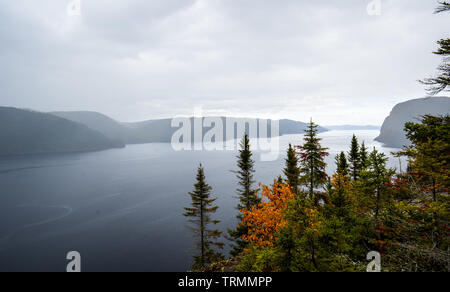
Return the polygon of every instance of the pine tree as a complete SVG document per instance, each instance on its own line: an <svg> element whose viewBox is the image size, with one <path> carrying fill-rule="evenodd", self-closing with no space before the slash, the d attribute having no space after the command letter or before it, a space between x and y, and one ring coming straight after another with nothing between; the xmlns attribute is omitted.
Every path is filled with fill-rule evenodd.
<svg viewBox="0 0 450 292"><path fill-rule="evenodd" d="M427 90L431 95L435 95L443 91L449 91L450 81L450 39L449 38L445 39L438 40L439 49L433 53L443 57L442 63L438 68L438 76L424 79L425 80L419 81L423 84L428 86ZM440 4L435 12L437 13L446 12L450 11L450 3L446 2L439 2Z"/></svg>
<svg viewBox="0 0 450 292"><path fill-rule="evenodd" d="M250 141L246 132L241 141L238 159L237 163L239 170L235 172L239 182L239 188L237 189L239 201L237 208L239 211L237 218L239 222L237 228L228 230L229 237L234 243L230 252L234 256L240 254L247 245L247 242L242 239L243 235L247 234L247 230L246 226L241 224L243 216L241 211L250 211L252 208L260 203L260 199L257 195L257 190L253 188L254 181L253 176L254 172L254 162L252 158L252 153L250 149Z"/></svg>
<svg viewBox="0 0 450 292"><path fill-rule="evenodd" d="M214 229L210 229L209 225L215 225L221 222L220 221L211 219L211 215L217 211L218 206L212 206L216 199L211 197L211 192L212 188L207 184L202 165L200 164L197 174L193 192L188 193L190 194L192 200L191 207L185 208L186 213L182 214L186 217L191 218L188 220L194 227L189 227L194 234L194 237L198 238L198 241L196 245L199 255L194 255L194 260L193 269L198 269L223 258L220 253L216 252L212 247L223 248L224 244L218 241L221 236L222 232Z"/></svg>
<svg viewBox="0 0 450 292"><path fill-rule="evenodd" d="M366 145L365 147L365 142L363 141L360 148L359 159L359 163L360 171L366 169L368 164L368 153Z"/></svg>
<svg viewBox="0 0 450 292"><path fill-rule="evenodd" d="M337 167L336 174L344 175L344 176L348 175L349 169L349 167L346 156L344 152L342 152L336 156L335 160Z"/></svg>
<svg viewBox="0 0 450 292"><path fill-rule="evenodd" d="M389 182L394 172L393 170L387 168L386 165L388 159L384 153L380 153L374 148L369 157L369 166L366 173L366 182L371 188L375 194L376 198L375 204L374 219L375 225L378 224L378 217L380 213L381 206L384 199L385 191L387 188L386 184Z"/></svg>
<svg viewBox="0 0 450 292"><path fill-rule="evenodd" d="M328 153L326 152L327 148L322 147L320 143L321 139L318 136L318 126L311 120L305 132L304 141L304 145L296 147L300 150L300 182L308 187L309 191L309 197L314 199L314 190L322 186L327 183L326 164L324 160Z"/></svg>
<svg viewBox="0 0 450 292"><path fill-rule="evenodd" d="M281 175L279 175L276 180L276 183L279 184L284 184L284 181Z"/></svg>
<svg viewBox="0 0 450 292"><path fill-rule="evenodd" d="M332 209L334 213L341 217L348 213L348 192L350 184L349 167L345 153L346 152L342 152L336 156L335 160L337 168L335 173L332 178L330 182L330 188L331 190L328 194L328 198L331 203Z"/></svg>
<svg viewBox="0 0 450 292"><path fill-rule="evenodd" d="M237 190L239 196L240 202L238 206L239 210L245 209L246 210L250 210L253 206L257 205L260 201L256 194L257 189L253 189L254 180L253 176L255 171L254 168L254 162L252 158L252 153L250 149L250 141L248 135L249 134L245 134L241 141L240 146L239 154L237 163L239 170L235 172L239 181L239 187Z"/></svg>
<svg viewBox="0 0 450 292"><path fill-rule="evenodd" d="M408 161L413 171L420 174L421 178L419 181L432 191L433 200L435 203L437 194L450 184L449 172L450 146L450 116L437 116L425 115L420 123L409 122L405 124L406 137L411 141L412 145L403 149L405 150L400 153L408 157Z"/></svg>
<svg viewBox="0 0 450 292"><path fill-rule="evenodd" d="M285 160L285 166L286 164L284 171L283 171L287 179L288 184L293 188L294 194L298 194L298 186L299 182L300 170L298 166L298 160L297 155L294 148L289 143L289 147L287 151L287 157Z"/></svg>
<svg viewBox="0 0 450 292"><path fill-rule="evenodd" d="M446 210L445 202L448 195L450 183L450 168L449 164L450 156L450 116L437 116L425 115L420 123L409 122L405 124L406 137L410 140L412 145L404 148L405 149L397 154L407 156L411 173L422 191L428 195L424 197L428 204L433 205L433 224L432 239L436 247L443 241L439 239L444 232L440 231L439 222L444 222L447 220L440 218L446 213L439 210Z"/></svg>
<svg viewBox="0 0 450 292"><path fill-rule="evenodd" d="M354 134L351 143L351 148L348 154L348 160L350 165L351 175L352 176L354 181L356 181L358 177L359 168L360 156L358 140Z"/></svg>
<svg viewBox="0 0 450 292"><path fill-rule="evenodd" d="M435 13L439 13L447 11L450 11L450 2L443 1L439 1L439 3L440 5L436 8Z"/></svg>

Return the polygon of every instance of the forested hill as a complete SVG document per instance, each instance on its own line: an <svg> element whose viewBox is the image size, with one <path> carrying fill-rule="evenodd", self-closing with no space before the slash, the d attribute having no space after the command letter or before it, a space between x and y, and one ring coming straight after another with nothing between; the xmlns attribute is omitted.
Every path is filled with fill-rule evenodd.
<svg viewBox="0 0 450 292"><path fill-rule="evenodd" d="M102 134L91 129L83 125L53 115L15 108L5 107L0 107L0 156L48 153L55 153L74 152L104 150L112 148L123 147L124 143L107 138Z"/></svg>
<svg viewBox="0 0 450 292"><path fill-rule="evenodd" d="M131 128L103 114L98 112L88 111L61 111L59 112L50 112L52 114L65 119L82 124L92 129L101 133L105 136L112 139L119 140L125 143L129 144L133 144L137 139L138 134Z"/></svg>
<svg viewBox="0 0 450 292"><path fill-rule="evenodd" d="M107 137L123 141L126 144L155 143L167 143L171 142L172 136L180 127L171 127L172 119L158 119L139 122L127 123L121 123L103 114L97 112L81 111L73 111L71 112L52 112L51 114L82 124L94 130L98 131ZM306 127L306 123L292 120L284 119L279 121L279 125L280 135L299 134L303 134ZM239 123L246 122L256 122L259 120L252 118L236 118L235 122ZM226 117L217 117L221 120L224 127L222 136L226 137ZM204 127L203 134L205 134L211 127ZM319 127L320 132L326 131L327 129ZM191 124L193 124L193 118L190 118ZM191 138L193 140L193 133Z"/></svg>
<svg viewBox="0 0 450 292"><path fill-rule="evenodd" d="M416 122L420 120L422 116L427 114L436 115L446 115L450 114L450 97L430 97L426 98L423 98L411 100L398 104L393 108L389 116L385 120L383 124L379 136L375 139L389 147L401 148L404 145L408 145L410 144L405 135L404 128L405 122Z"/></svg>

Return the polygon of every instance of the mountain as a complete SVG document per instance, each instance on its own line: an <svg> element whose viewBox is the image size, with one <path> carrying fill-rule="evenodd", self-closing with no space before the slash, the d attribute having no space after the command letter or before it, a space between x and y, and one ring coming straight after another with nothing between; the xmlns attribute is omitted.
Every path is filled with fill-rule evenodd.
<svg viewBox="0 0 450 292"><path fill-rule="evenodd" d="M173 135L179 128L171 126L172 119L159 119L130 123L121 123L106 116L100 113L94 112L78 111L76 112L52 112L51 114L79 123L99 132L112 139L120 140L127 144L158 143L170 143ZM280 120L280 135L297 134L303 133L308 124L291 120ZM234 122L240 123L249 122L253 123L258 121L258 119L234 118ZM224 117L210 117L214 119L220 119L224 126L223 133L223 137L226 137L226 123L227 119ZM205 127L203 131L203 135L211 128ZM319 127L320 132L326 131L326 128ZM193 125L193 118L190 118L191 125ZM192 128L191 138L193 141L193 130Z"/></svg>
<svg viewBox="0 0 450 292"><path fill-rule="evenodd" d="M421 116L428 114L435 115L443 115L450 114L450 97L428 97L424 98L416 99L397 104L392 110L389 116L385 120L380 131L380 135L375 140L383 143L388 147L400 148L404 145L409 145L409 142L406 137L404 131L404 124L411 121L416 122L420 121Z"/></svg>
<svg viewBox="0 0 450 292"><path fill-rule="evenodd" d="M304 132L307 128L308 124L302 122L291 120L286 119L282 119L281 121L280 119L280 134L281 136L285 135L294 134L303 134ZM329 130L327 129L319 126L318 128L319 132L324 132Z"/></svg>
<svg viewBox="0 0 450 292"><path fill-rule="evenodd" d="M141 143L158 142L170 142L174 133L179 129L171 127L172 119L161 119L159 120L152 120L134 123L125 124L134 130L138 135L138 139L140 139ZM290 120L279 120L279 136L291 134L302 134L307 127L306 123ZM247 118L232 118L234 123L242 124L245 123L254 123L258 124L259 119ZM223 126L223 136L226 140L227 117L208 117L214 119L221 119ZM204 127L203 132L203 136L207 131L213 127ZM326 128L319 127L320 132L326 131ZM241 139L234 134L233 139ZM252 139L260 136L250 135ZM190 118L191 125L193 125L193 118ZM193 129L192 130L191 138L193 141ZM248 124L246 127L248 133ZM267 128L270 129L270 124Z"/></svg>
<svg viewBox="0 0 450 292"><path fill-rule="evenodd" d="M7 107L0 107L0 155L4 156L9 155L37 154L42 153L58 153L71 152L94 151L120 147L124 147L123 143L110 139L99 133L81 124L49 114Z"/></svg>
<svg viewBox="0 0 450 292"><path fill-rule="evenodd" d="M353 131L360 130L380 130L380 126L370 125L334 125L330 126L325 126L327 129L332 130L344 131L345 130L355 130Z"/></svg>
<svg viewBox="0 0 450 292"><path fill-rule="evenodd" d="M82 124L88 127L93 130L97 131L101 133L108 138L122 141L124 143L131 143L135 142L134 140L137 135L132 129L103 114L97 112L87 111L68 111L64 112L51 112L50 114L75 122Z"/></svg>

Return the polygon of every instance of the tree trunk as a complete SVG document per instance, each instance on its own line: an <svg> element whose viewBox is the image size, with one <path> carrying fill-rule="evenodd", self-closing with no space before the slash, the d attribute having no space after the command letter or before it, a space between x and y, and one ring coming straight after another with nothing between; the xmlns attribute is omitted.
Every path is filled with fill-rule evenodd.
<svg viewBox="0 0 450 292"><path fill-rule="evenodd" d="M250 174L248 171L246 174L246 195L247 199L246 206L247 211L249 211L251 210L250 197L251 197L250 192L250 183L249 178Z"/></svg>
<svg viewBox="0 0 450 292"><path fill-rule="evenodd" d="M315 250L314 241L311 241L311 259L313 264L316 269L317 269L317 264L315 258Z"/></svg>
<svg viewBox="0 0 450 292"><path fill-rule="evenodd" d="M438 241L437 230L439 230L437 216L437 214L434 210L433 215L433 228L432 233L433 249L437 247L439 243ZM437 201L436 182L435 178L432 178L432 186L433 202L436 203Z"/></svg>
<svg viewBox="0 0 450 292"><path fill-rule="evenodd" d="M376 192L377 193L376 206L374 222L375 227L375 229L378 223L379 210L380 204L380 190L378 186ZM378 239L380 239L380 235L379 234L377 235Z"/></svg>
<svg viewBox="0 0 450 292"><path fill-rule="evenodd" d="M200 205L200 219L201 237L201 264L203 268L205 265L205 259L204 255L205 251L204 244L204 226L203 209L203 200L201 200Z"/></svg>
<svg viewBox="0 0 450 292"><path fill-rule="evenodd" d="M314 193L314 178L313 174L314 170L314 162L312 157L311 159L311 163L310 161L311 166L310 173L310 198L313 199Z"/></svg>

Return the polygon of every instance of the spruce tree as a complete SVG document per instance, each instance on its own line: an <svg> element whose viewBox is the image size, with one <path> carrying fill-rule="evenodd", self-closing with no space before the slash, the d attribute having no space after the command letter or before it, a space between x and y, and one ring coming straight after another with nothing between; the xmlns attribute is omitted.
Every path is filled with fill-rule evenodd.
<svg viewBox="0 0 450 292"><path fill-rule="evenodd" d="M341 153L336 156L335 160L337 167L336 174L347 176L349 171L349 168L346 156L344 152L342 151Z"/></svg>
<svg viewBox="0 0 450 292"><path fill-rule="evenodd" d="M240 202L238 206L239 210L245 209L246 210L251 210L252 207L258 204L260 200L256 194L257 189L253 189L254 179L254 161L252 158L253 155L250 149L250 141L247 133L245 133L240 143L240 147L239 154L237 163L239 170L234 172L239 180L239 187L237 190L239 196Z"/></svg>
<svg viewBox="0 0 450 292"><path fill-rule="evenodd" d="M359 147L358 141L355 135L353 135L351 143L351 147L349 152L348 155L348 159L350 166L350 171L354 181L356 181L358 177L359 169L360 156Z"/></svg>
<svg viewBox="0 0 450 292"><path fill-rule="evenodd" d="M420 82L428 86L427 90L431 95L435 95L443 91L449 91L450 83L450 38L445 39L438 40L439 49L433 53L443 57L442 62L438 68L438 76L424 79ZM446 12L450 11L450 2L441 1L438 7L435 12L437 13Z"/></svg>
<svg viewBox="0 0 450 292"><path fill-rule="evenodd" d="M349 167L345 153L346 152L342 152L336 156L335 161L337 168L332 182L330 182L331 186L328 192L328 198L332 205L328 207L336 214L340 217L344 217L348 212L348 208L347 204L348 200L348 184L350 180L349 175Z"/></svg>
<svg viewBox="0 0 450 292"><path fill-rule="evenodd" d="M443 12L450 11L450 2L443 1L439 1L439 6L436 8L435 13L439 13Z"/></svg>
<svg viewBox="0 0 450 292"><path fill-rule="evenodd" d="M276 180L276 183L279 184L283 184L284 182L284 181L281 175L279 175Z"/></svg>
<svg viewBox="0 0 450 292"><path fill-rule="evenodd" d="M368 169L365 173L366 178L365 179L366 183L375 195L375 202L374 219L375 225L378 224L378 219L380 212L385 193L387 188L387 184L390 180L394 172L393 170L387 168L386 164L388 160L384 153L380 153L374 148L369 157Z"/></svg>
<svg viewBox="0 0 450 292"><path fill-rule="evenodd" d="M247 245L247 242L242 239L243 235L247 234L247 226L240 224L242 220L242 210L250 211L253 206L259 205L260 201L257 195L257 190L253 188L254 180L253 176L255 171L254 168L254 162L252 158L252 153L250 149L250 141L246 132L240 143L240 149L237 163L239 170L234 172L239 180L239 187L237 190L239 201L237 208L239 212L237 218L239 222L237 228L228 230L229 237L234 243L230 252L234 256L239 255Z"/></svg>
<svg viewBox="0 0 450 292"><path fill-rule="evenodd" d="M211 215L217 211L218 207L213 205L217 198L211 198L211 192L212 188L207 184L202 165L199 166L193 191L189 193L192 201L191 207L184 208L186 212L182 215L191 219L187 220L193 225L188 228L194 233L194 237L198 239L196 246L198 253L199 254L194 256L194 260L193 269L201 268L223 258L222 255L214 250L213 246L219 248L223 248L224 244L218 241L221 236L222 232L215 229L211 229L210 226L220 223L220 221L211 219Z"/></svg>
<svg viewBox="0 0 450 292"><path fill-rule="evenodd" d="M360 171L366 169L368 165L368 156L369 154L367 150L368 150L366 146L365 147L365 142L363 141L360 148L359 159L359 163Z"/></svg>
<svg viewBox="0 0 450 292"><path fill-rule="evenodd" d="M442 237L445 233L440 227L446 220L444 214L449 214L440 210L449 210L448 197L450 182L450 116L437 116L425 115L422 119L420 123L409 122L405 124L405 130L407 138L411 141L411 145L404 147L403 151L396 154L408 157L410 175L415 178L415 183L424 195L421 199L428 205L434 205L432 213L432 238L434 246L439 246L443 242Z"/></svg>
<svg viewBox="0 0 450 292"><path fill-rule="evenodd" d="M288 184L293 188L294 194L298 194L298 186L299 182L300 170L298 166L298 160L297 155L295 150L292 146L290 143L287 152L287 157L285 160L285 166L286 164L284 171L283 171L287 179Z"/></svg>
<svg viewBox="0 0 450 292"><path fill-rule="evenodd" d="M300 151L300 182L308 187L309 191L308 192L311 199L315 198L314 194L314 190L322 186L327 183L326 164L324 160L328 153L326 152L327 148L322 147L320 143L321 140L318 136L318 126L311 120L305 132L303 145L297 147Z"/></svg>

